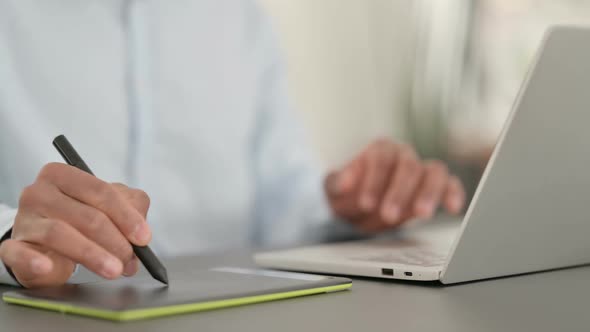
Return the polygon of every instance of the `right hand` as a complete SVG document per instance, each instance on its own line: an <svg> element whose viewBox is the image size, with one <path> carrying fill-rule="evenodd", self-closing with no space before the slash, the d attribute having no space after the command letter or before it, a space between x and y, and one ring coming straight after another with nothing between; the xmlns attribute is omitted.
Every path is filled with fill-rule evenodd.
<svg viewBox="0 0 590 332"><path fill-rule="evenodd" d="M106 279L115 279L122 275L130 276L138 271L138 261L133 252L130 242L139 246L146 246L151 241L151 231L146 221L146 217L150 202L148 196L142 191L130 188L121 184L110 184L69 165L57 163L51 163L44 166L34 183L23 190L20 199L11 239L4 241L0 247L0 259L11 268L18 281L25 287L42 287L62 285L69 279L78 263Z"/></svg>

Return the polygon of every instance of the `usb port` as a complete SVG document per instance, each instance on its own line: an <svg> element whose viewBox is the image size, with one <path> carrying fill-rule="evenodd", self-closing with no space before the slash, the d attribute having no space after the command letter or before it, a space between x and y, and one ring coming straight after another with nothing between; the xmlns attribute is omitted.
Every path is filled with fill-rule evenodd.
<svg viewBox="0 0 590 332"><path fill-rule="evenodd" d="M382 268L382 274L388 276L393 276L394 274L394 273L393 269L386 268Z"/></svg>
<svg viewBox="0 0 590 332"><path fill-rule="evenodd" d="M413 273L411 272L405 272L403 273L407 276L413 276Z"/></svg>

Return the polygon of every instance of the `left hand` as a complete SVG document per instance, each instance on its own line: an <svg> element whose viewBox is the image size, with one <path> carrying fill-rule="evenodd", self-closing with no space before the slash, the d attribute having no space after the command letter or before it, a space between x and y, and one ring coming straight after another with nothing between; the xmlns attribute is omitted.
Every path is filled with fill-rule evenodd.
<svg viewBox="0 0 590 332"><path fill-rule="evenodd" d="M332 172L326 177L325 188L329 203L334 213L355 225L365 232L372 233L395 227L413 218L430 219L440 204L451 214L460 214L465 202L465 193L461 182L455 175L450 175L447 166L442 162L437 160L421 161L413 148L404 144L398 144L386 139L380 139L371 144L343 168Z"/></svg>

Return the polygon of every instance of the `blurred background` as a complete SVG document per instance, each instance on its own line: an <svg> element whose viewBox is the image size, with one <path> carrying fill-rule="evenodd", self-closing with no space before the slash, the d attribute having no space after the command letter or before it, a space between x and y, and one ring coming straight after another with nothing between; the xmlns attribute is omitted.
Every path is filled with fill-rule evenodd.
<svg viewBox="0 0 590 332"><path fill-rule="evenodd" d="M435 157L447 160L466 183L468 191L472 193L510 110L522 81L548 26L555 24L590 24L590 1L583 0L337 0L259 0L273 19L286 59L294 102L310 132L318 156L327 168L344 162L377 135L389 137L415 145L423 157Z"/></svg>

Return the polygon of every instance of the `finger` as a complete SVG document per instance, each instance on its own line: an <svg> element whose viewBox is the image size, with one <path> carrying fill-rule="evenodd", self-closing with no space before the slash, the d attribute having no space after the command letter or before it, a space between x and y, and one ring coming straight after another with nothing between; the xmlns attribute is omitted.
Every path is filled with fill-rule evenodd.
<svg viewBox="0 0 590 332"><path fill-rule="evenodd" d="M115 256L125 264L131 260L134 255L131 245L128 240L114 224L108 216L99 210L84 204L70 197L65 195L55 187L41 184L37 186L37 190L33 194L39 196L35 199L36 203L36 212L40 215L47 218L61 220L71 225L89 239L95 242Z"/></svg>
<svg viewBox="0 0 590 332"><path fill-rule="evenodd" d="M344 170L337 170L329 172L325 179L324 183L324 187L326 192L329 196L336 196L344 192L342 181Z"/></svg>
<svg viewBox="0 0 590 332"><path fill-rule="evenodd" d="M359 176L362 170L361 158L357 157L351 161L341 169L330 172L326 178L324 184L326 191L329 196L340 196L348 193L357 187L360 178ZM365 153L363 152L361 156Z"/></svg>
<svg viewBox="0 0 590 332"><path fill-rule="evenodd" d="M416 216L427 219L432 218L447 186L449 176L447 167L441 161L428 161L424 167L424 173L420 187L416 194L413 206L413 210Z"/></svg>
<svg viewBox="0 0 590 332"><path fill-rule="evenodd" d="M395 151L391 144L379 141L381 142L376 143L366 156L364 160L364 172L359 195L359 204L364 212L370 212L378 205L380 197L386 186L386 181L390 174L395 154Z"/></svg>
<svg viewBox="0 0 590 332"><path fill-rule="evenodd" d="M123 267L121 261L106 250L87 238L73 227L67 223L59 220L46 218L25 219L25 220L19 224L20 230L15 237L15 240L23 241L39 245L43 247L54 251L74 261L83 265L90 270L108 279L114 279L122 274Z"/></svg>
<svg viewBox="0 0 590 332"><path fill-rule="evenodd" d="M45 259L49 259L52 268L47 273L33 273L36 271L27 268L28 262L33 266L39 264L33 261L37 259L26 254L20 257L22 263L26 263L21 265L15 264L11 266L14 276L22 286L29 288L48 287L63 285L71 276L75 268L75 263L69 259L51 250L45 250L40 246L20 241L12 240L16 242L17 246L21 247L30 252L32 251L35 255L42 255Z"/></svg>
<svg viewBox="0 0 590 332"><path fill-rule="evenodd" d="M109 184L97 178L74 167L68 165L55 163L45 165L39 175L40 182L48 182L57 186L60 191L71 197L100 210L108 216L125 236L132 242L142 246L147 244L151 239L151 232L143 216L125 200L115 188Z"/></svg>
<svg viewBox="0 0 590 332"><path fill-rule="evenodd" d="M147 214L149 209L150 203L150 199L146 192L138 189L134 189L120 183L113 183L113 185L119 192L123 194L126 198L144 217L147 218ZM138 272L139 268L139 259L133 254L131 260L124 264L123 276L129 277L134 275Z"/></svg>
<svg viewBox="0 0 590 332"><path fill-rule="evenodd" d="M360 190L359 185L361 185L357 183L356 188L344 194L336 195L328 195L328 200L334 214L342 218L344 218L353 223L356 223L360 219L365 218L371 211L367 211L361 207L359 198L360 194L359 195ZM358 182L357 180L354 181ZM359 179L361 178L357 177Z"/></svg>
<svg viewBox="0 0 590 332"><path fill-rule="evenodd" d="M126 263L123 270L123 275L127 277L133 276L134 275L138 272L139 268L139 262L138 258L134 255L133 259Z"/></svg>
<svg viewBox="0 0 590 332"><path fill-rule="evenodd" d="M150 199L148 195L143 191L138 189L134 189L120 183L113 183L113 185L119 192L123 194L130 203L147 219L147 214L150 204ZM134 275L138 272L139 268L139 261L137 257L133 253L130 261L126 262L124 266L123 275L129 277Z"/></svg>
<svg viewBox="0 0 590 332"><path fill-rule="evenodd" d="M414 218L413 211L405 209L394 224L391 223L383 219L380 212L376 212L367 217L360 222L358 224L359 229L363 232L367 234L373 234L399 227L413 218Z"/></svg>
<svg viewBox="0 0 590 332"><path fill-rule="evenodd" d="M357 222L356 227L363 233L369 235L375 234L384 230L391 226L384 222L380 216L378 211L374 211L374 212L365 216Z"/></svg>
<svg viewBox="0 0 590 332"><path fill-rule="evenodd" d="M326 179L325 182L326 191L328 200L334 214L350 221L359 219L362 216L366 214L360 207L357 193L360 182L362 170L362 158L357 158L349 163L343 170L331 173ZM334 184L342 179L344 177L344 183L341 188L336 188L340 184Z"/></svg>
<svg viewBox="0 0 590 332"><path fill-rule="evenodd" d="M396 225L401 219L403 213L407 206L408 202L412 197L421 178L423 170L421 163L417 159L415 152L411 149L406 149L401 152L397 161L394 172L390 180L387 190L381 203L380 211L382 219L387 223L391 225Z"/></svg>
<svg viewBox="0 0 590 332"><path fill-rule="evenodd" d="M138 212L145 218L147 218L147 213L149 209L150 205L150 199L148 194L144 191L139 189L131 188L123 184L119 183L113 183L114 188L119 191Z"/></svg>
<svg viewBox="0 0 590 332"><path fill-rule="evenodd" d="M335 215L348 221L352 223L357 223L360 219L364 218L369 214L362 210L359 204L359 200L355 198L358 196L356 195L349 197L344 197L329 201L332 210Z"/></svg>
<svg viewBox="0 0 590 332"><path fill-rule="evenodd" d="M465 191L463 186L459 178L455 176L450 176L446 190L444 194L443 203L444 206L447 211L453 214L459 214L462 210L464 206L466 197Z"/></svg>
<svg viewBox="0 0 590 332"><path fill-rule="evenodd" d="M15 272L19 273L19 281L33 280L48 274L52 271L53 267L52 261L48 257L32 248L25 243L13 239L9 239L4 241L0 247L0 259Z"/></svg>

